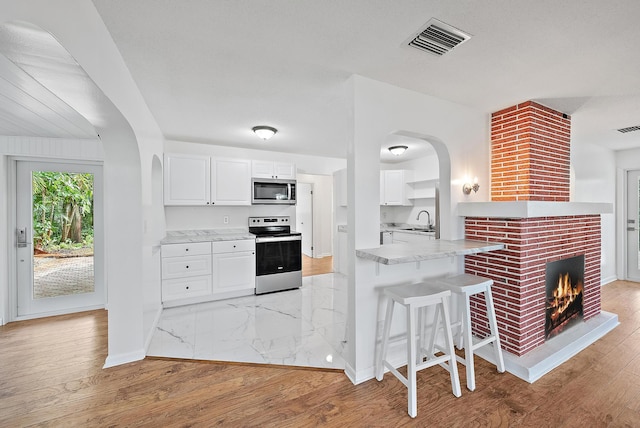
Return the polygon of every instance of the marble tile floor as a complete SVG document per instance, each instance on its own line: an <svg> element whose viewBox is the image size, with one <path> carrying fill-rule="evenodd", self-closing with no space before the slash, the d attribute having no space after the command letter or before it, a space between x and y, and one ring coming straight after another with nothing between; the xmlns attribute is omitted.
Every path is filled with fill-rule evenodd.
<svg viewBox="0 0 640 428"><path fill-rule="evenodd" d="M151 356L192 359L343 369L345 368L344 356L346 340L347 277L341 274L330 273L303 278L303 284L300 289L255 296L249 296L180 307L164 309L146 355Z"/></svg>

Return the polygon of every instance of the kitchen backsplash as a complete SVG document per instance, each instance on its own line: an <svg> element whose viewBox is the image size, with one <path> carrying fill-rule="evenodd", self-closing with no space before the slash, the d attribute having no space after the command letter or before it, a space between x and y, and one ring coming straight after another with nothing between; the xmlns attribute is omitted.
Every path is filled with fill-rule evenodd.
<svg viewBox="0 0 640 428"><path fill-rule="evenodd" d="M295 206L251 205L253 206L227 206L213 207L209 206L187 207L175 207L169 206L165 207L166 225L166 230L184 230L205 229L228 228L247 227L248 217L253 216L290 216L293 224L295 224L296 212ZM225 224L225 216L229 221Z"/></svg>

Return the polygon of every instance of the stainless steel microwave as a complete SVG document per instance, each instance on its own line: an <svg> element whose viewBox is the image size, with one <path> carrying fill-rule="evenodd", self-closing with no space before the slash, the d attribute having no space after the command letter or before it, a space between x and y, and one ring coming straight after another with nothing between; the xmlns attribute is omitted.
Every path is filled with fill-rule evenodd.
<svg viewBox="0 0 640 428"><path fill-rule="evenodd" d="M252 181L252 205L266 204L296 205L296 180L254 178Z"/></svg>

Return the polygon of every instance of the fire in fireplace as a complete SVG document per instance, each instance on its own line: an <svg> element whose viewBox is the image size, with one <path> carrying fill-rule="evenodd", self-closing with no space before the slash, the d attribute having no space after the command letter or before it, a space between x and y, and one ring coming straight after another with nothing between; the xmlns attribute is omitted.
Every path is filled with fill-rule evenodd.
<svg viewBox="0 0 640 428"><path fill-rule="evenodd" d="M547 263L546 268L546 310L545 339L548 339L560 333L573 324L583 319L584 254L570 258Z"/></svg>

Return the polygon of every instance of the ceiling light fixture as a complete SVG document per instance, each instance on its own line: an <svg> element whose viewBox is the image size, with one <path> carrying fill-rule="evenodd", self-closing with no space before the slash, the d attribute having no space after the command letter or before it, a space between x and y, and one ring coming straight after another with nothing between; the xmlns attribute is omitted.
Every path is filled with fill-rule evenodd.
<svg viewBox="0 0 640 428"><path fill-rule="evenodd" d="M392 154L397 156L401 155L406 151L408 147L403 145L398 145L400 146L393 146L388 149Z"/></svg>
<svg viewBox="0 0 640 428"><path fill-rule="evenodd" d="M254 133L264 140L267 140L274 136L277 132L277 129L269 126L256 126L252 128L252 129Z"/></svg>

